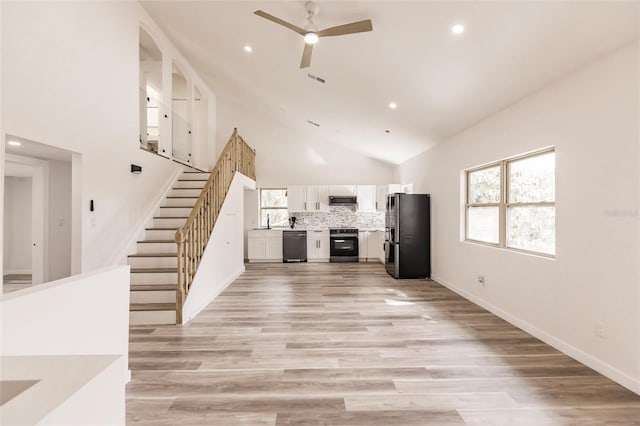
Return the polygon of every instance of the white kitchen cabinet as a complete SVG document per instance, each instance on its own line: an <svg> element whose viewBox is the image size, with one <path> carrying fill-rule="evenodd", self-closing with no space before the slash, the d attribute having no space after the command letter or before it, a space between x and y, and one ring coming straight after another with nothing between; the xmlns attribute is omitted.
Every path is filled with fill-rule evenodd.
<svg viewBox="0 0 640 426"><path fill-rule="evenodd" d="M249 262L282 262L283 258L282 233L282 229L276 229L268 230L252 230L248 232L248 254Z"/></svg>
<svg viewBox="0 0 640 426"><path fill-rule="evenodd" d="M376 210L376 185L357 185L357 210L363 212L371 212Z"/></svg>
<svg viewBox="0 0 640 426"><path fill-rule="evenodd" d="M359 231L359 261L364 262L375 262L382 261L379 259L384 259L384 252L383 248L384 238L384 231Z"/></svg>
<svg viewBox="0 0 640 426"><path fill-rule="evenodd" d="M369 235L369 231L358 231L358 257L361 262L366 262L368 254L368 243L367 243Z"/></svg>
<svg viewBox="0 0 640 426"><path fill-rule="evenodd" d="M402 185L398 184L389 184L385 185L378 185L376 188L376 211L386 211L386 199L387 195L393 193L402 192Z"/></svg>
<svg viewBox="0 0 640 426"><path fill-rule="evenodd" d="M384 259L384 251L383 247L384 241L384 231L370 231L367 240L367 261L371 262L380 261L381 258Z"/></svg>
<svg viewBox="0 0 640 426"><path fill-rule="evenodd" d="M292 213L298 212L302 212L307 211L307 186L303 185L293 185L287 187L287 210Z"/></svg>
<svg viewBox="0 0 640 426"><path fill-rule="evenodd" d="M356 196L356 185L333 185L329 187L329 196Z"/></svg>
<svg viewBox="0 0 640 426"><path fill-rule="evenodd" d="M328 262L330 257L329 238L329 231L323 230L307 230L307 262Z"/></svg>
<svg viewBox="0 0 640 426"><path fill-rule="evenodd" d="M329 211L329 187L325 185L308 185L306 191L307 211L316 211L325 212Z"/></svg>

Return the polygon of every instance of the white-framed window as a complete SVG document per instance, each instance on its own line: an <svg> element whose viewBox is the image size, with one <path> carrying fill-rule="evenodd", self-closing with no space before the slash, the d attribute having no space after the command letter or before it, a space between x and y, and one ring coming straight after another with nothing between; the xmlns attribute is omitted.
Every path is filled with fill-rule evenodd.
<svg viewBox="0 0 640 426"><path fill-rule="evenodd" d="M544 150L504 160L483 166L466 170L465 225L465 240L550 256L555 256L555 152L552 147Z"/></svg>
<svg viewBox="0 0 640 426"><path fill-rule="evenodd" d="M267 218L271 227L286 226L288 223L287 196L287 188L260 188L260 227L267 227Z"/></svg>

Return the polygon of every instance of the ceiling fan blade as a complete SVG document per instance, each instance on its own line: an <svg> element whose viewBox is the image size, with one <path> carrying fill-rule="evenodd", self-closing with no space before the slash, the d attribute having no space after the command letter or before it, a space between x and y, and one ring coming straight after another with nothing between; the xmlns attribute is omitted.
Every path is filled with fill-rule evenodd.
<svg viewBox="0 0 640 426"><path fill-rule="evenodd" d="M360 21L342 25L329 28L320 31L316 34L320 37L332 36L336 36L357 33L363 32L372 31L372 24L371 20L363 20L365 21Z"/></svg>
<svg viewBox="0 0 640 426"><path fill-rule="evenodd" d="M286 27L303 36L307 33L305 30L299 27L289 23L281 19L260 10L258 10L253 13L266 19Z"/></svg>
<svg viewBox="0 0 640 426"><path fill-rule="evenodd" d="M310 66L311 57L314 45L305 43L304 51L303 52L302 59L300 64L300 68L306 68Z"/></svg>

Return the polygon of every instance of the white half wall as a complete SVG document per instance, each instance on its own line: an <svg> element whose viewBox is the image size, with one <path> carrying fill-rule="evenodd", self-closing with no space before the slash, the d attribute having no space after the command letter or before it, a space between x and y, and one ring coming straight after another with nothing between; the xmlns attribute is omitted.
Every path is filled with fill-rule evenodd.
<svg viewBox="0 0 640 426"><path fill-rule="evenodd" d="M244 263L244 241L243 234L244 192L245 188L255 189L255 181L239 173L235 174L210 238L195 276L183 308L183 325L191 320L200 312L223 290L245 270Z"/></svg>
<svg viewBox="0 0 640 426"><path fill-rule="evenodd" d="M0 356L25 355L118 355L128 358L128 347L129 289L130 275L128 266L120 266L74 276L13 292L0 296L1 318Z"/></svg>
<svg viewBox="0 0 640 426"><path fill-rule="evenodd" d="M5 249L3 253L4 274L31 274L32 266L32 183L32 177L23 177L5 176L4 235L4 245Z"/></svg>
<svg viewBox="0 0 640 426"><path fill-rule="evenodd" d="M402 183L414 183L415 192L432 193L432 262L434 279L634 391L640 394L640 337L639 224L639 46L635 42L525 98L450 139L400 165L396 175ZM551 259L460 241L460 230L462 225L461 172L467 168L552 145L556 147L556 195L557 257ZM605 324L605 338L596 337L596 321ZM486 276L486 287L477 283L477 275Z"/></svg>

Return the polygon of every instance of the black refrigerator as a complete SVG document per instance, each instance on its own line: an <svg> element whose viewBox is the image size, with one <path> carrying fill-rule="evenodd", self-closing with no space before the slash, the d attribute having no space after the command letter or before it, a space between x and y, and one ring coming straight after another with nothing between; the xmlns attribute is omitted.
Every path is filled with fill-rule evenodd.
<svg viewBox="0 0 640 426"><path fill-rule="evenodd" d="M412 194L396 193L387 195L385 222L385 266L388 273L395 278L429 278L431 274L430 245L430 194Z"/></svg>

